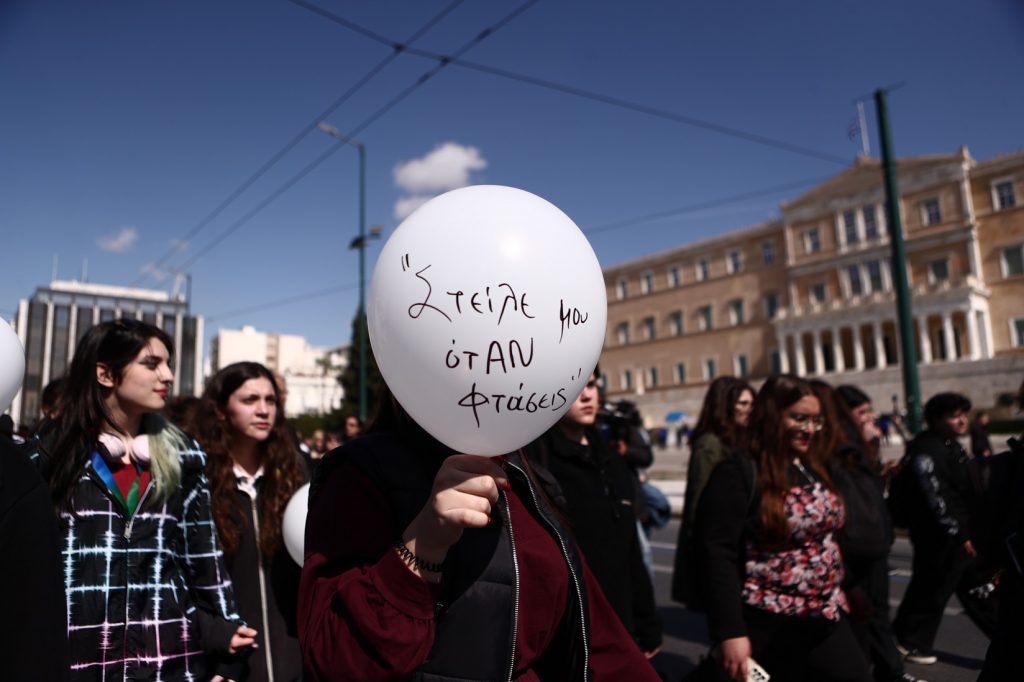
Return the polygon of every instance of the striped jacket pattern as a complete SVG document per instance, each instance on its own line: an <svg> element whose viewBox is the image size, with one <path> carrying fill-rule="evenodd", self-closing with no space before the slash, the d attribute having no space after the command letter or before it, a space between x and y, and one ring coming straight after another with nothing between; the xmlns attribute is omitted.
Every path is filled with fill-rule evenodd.
<svg viewBox="0 0 1024 682"><path fill-rule="evenodd" d="M63 513L64 529L62 555L66 595L68 635L71 652L71 679L77 682L107 682L117 680L208 680L204 651L226 650L232 634L242 622L236 609L231 582L224 565L211 512L209 487L204 471L206 456L195 442L192 447L179 453L182 474L179 486L164 502L156 501L152 483L143 493L136 513L130 518L89 462L72 495L73 513ZM46 455L41 455L45 474Z"/></svg>

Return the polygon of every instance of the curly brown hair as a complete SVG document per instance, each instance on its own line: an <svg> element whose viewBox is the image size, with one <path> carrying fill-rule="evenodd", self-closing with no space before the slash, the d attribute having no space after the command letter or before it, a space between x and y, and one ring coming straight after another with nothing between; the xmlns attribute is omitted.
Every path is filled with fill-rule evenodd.
<svg viewBox="0 0 1024 682"><path fill-rule="evenodd" d="M193 422L186 429L192 431L208 455L206 472L210 482L212 511L222 549L229 554L238 548L240 535L246 523L233 469L234 463L230 454L233 432L229 422L223 416L231 395L250 379L266 378L270 383L278 403L274 424L268 437L260 446L260 457L264 471L259 490L260 519L258 545L264 557L270 557L282 546L282 520L285 508L292 496L307 480L305 468L286 424L278 387L273 374L264 365L253 362L238 362L223 368L209 380L202 398L204 405L195 411Z"/></svg>
<svg viewBox="0 0 1024 682"><path fill-rule="evenodd" d="M791 375L776 375L769 378L759 391L755 399L747 432L747 448L757 464L757 486L760 492L759 521L759 540L768 547L780 547L786 543L789 531L785 510L785 498L790 487L790 468L794 456L789 447L783 415L786 409L808 395L817 398L809 382ZM821 436L812 438L808 452L801 458L830 491L833 486L825 464L826 452Z"/></svg>

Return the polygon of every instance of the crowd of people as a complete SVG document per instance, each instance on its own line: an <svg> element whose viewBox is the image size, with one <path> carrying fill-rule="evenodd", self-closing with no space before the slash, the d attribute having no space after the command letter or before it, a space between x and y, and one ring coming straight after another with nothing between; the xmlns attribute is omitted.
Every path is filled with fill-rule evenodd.
<svg viewBox="0 0 1024 682"><path fill-rule="evenodd" d="M257 362L237 362L211 376L201 397L169 401L174 344L162 330L137 320L99 323L85 334L60 385L44 393L44 417L36 434L22 444L0 437L0 537L7 624L16 624L0 651L2 679L123 680L654 680L663 634L655 601L647 535L667 522L667 501L642 475L654 456L639 413L631 403L605 404L595 371L559 421L524 448L497 458L454 452L425 431L386 393L367 428L350 416L343 431L300 435L284 420L285 380ZM756 389L739 378L713 380L689 439L687 484L672 581L672 598L705 615L712 647L691 678L743 680L760 669L776 680L914 680L902 663L935 663L934 641L947 602L954 593L991 642L981 681L1024 679L1016 647L1024 638L1021 523L1024 518L1024 454L1015 440L1006 454L968 420L972 404L958 393L935 394L925 405L926 428L909 442L900 462L882 462L883 433L868 396L859 388L777 374ZM914 550L913 575L894 619L890 620L888 560L895 524L907 529ZM307 482L310 486L302 566L285 551L285 508ZM959 444L970 430L973 456Z"/></svg>

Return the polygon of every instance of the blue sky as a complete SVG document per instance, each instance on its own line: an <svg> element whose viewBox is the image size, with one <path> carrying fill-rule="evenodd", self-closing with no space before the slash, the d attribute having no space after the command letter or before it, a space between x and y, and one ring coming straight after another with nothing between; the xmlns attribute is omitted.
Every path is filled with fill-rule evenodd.
<svg viewBox="0 0 1024 682"><path fill-rule="evenodd" d="M894 143L898 155L946 153L966 144L978 160L1024 147L1024 90L1018 86L1024 61L1024 4L1014 0L863 2L611 2L540 0L462 55L474 62L797 145L815 154L795 153L450 64L357 134L367 148L367 223L383 225L385 238L415 200L464 183L499 183L525 188L557 204L587 232L603 266L774 217L778 204L801 190L781 190L655 221L630 224L633 218L818 178L841 171L861 148L846 136L857 98L887 84L906 83L889 97ZM258 207L335 143L316 129L184 245L179 243L252 174L391 53L389 48L290 1L155 2L9 1L0 6L0 252L0 315L10 319L20 300L48 281L56 254L60 279L78 278L85 258L93 282L170 288L171 281L152 264L170 249L180 248L161 269L187 268L193 279L193 310L208 317L208 332L250 324L262 330L305 335L318 346L348 342L357 296L357 257L346 247L357 231L357 156L353 148L341 148L212 248L207 245ZM447 0L351 2L316 0L315 5L391 40L403 42L452 3ZM326 119L344 133L361 126L438 62L402 53ZM521 4L467 0L452 9L414 44L425 51L450 55ZM869 102L867 126L877 151L877 124ZM264 305L292 297L302 299L281 307ZM367 249L370 268L382 244Z"/></svg>

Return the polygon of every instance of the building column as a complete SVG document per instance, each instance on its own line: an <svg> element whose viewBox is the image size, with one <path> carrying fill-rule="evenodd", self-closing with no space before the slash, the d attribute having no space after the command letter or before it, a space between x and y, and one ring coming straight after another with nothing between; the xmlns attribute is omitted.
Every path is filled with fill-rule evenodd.
<svg viewBox="0 0 1024 682"><path fill-rule="evenodd" d="M832 329L832 345L834 361L834 372L841 373L845 371L845 360L842 347L841 330L838 326Z"/></svg>
<svg viewBox="0 0 1024 682"><path fill-rule="evenodd" d="M965 321L969 347L969 356L971 360L979 360L982 356L982 351L979 345L980 342L979 337L978 322L976 312L973 308L969 308L965 313Z"/></svg>
<svg viewBox="0 0 1024 682"><path fill-rule="evenodd" d="M865 360L865 355L861 335L861 327L859 324L854 326L852 330L853 334L853 344L854 366L854 371L863 371L866 365Z"/></svg>
<svg viewBox="0 0 1024 682"><path fill-rule="evenodd" d="M798 332L794 337L794 344L796 368L796 376L803 377L807 375L806 361L803 343L803 332Z"/></svg>
<svg viewBox="0 0 1024 682"><path fill-rule="evenodd" d="M881 323L880 321L875 321L873 325L873 334L877 369L883 369L887 367L887 361Z"/></svg>
<svg viewBox="0 0 1024 682"><path fill-rule="evenodd" d="M952 316L950 312L944 312L942 315L942 330L944 337L944 341L946 348L946 361L951 361L956 359L956 352Z"/></svg>
<svg viewBox="0 0 1024 682"><path fill-rule="evenodd" d="M814 329L812 337L814 364L814 368L815 374L820 375L824 374L825 371L821 332L821 329Z"/></svg>
<svg viewBox="0 0 1024 682"><path fill-rule="evenodd" d="M932 362L933 358L928 323L928 315L922 315L917 318L920 339L921 355L920 361L924 364L928 364Z"/></svg>
<svg viewBox="0 0 1024 682"><path fill-rule="evenodd" d="M984 358L992 358L994 354L993 340L990 317L987 310L979 310L977 313L977 319L980 330L981 344Z"/></svg>
<svg viewBox="0 0 1024 682"><path fill-rule="evenodd" d="M779 367L780 373L785 374L789 372L788 351L788 336L777 331L777 341L779 349Z"/></svg>

